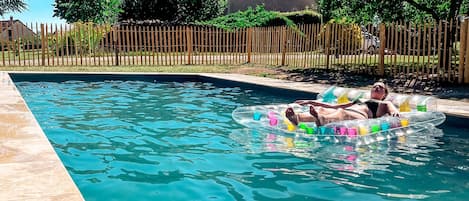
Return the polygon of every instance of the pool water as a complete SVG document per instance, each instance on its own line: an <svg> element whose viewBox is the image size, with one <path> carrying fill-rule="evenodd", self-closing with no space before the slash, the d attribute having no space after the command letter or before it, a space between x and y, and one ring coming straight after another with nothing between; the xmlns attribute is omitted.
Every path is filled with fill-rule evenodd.
<svg viewBox="0 0 469 201"><path fill-rule="evenodd" d="M195 81L125 81L121 80L99 81L73 81L39 82L19 81L15 83L64 164L86 200L317 200L466 200L469 196L469 129L452 127L446 124L439 128L430 129L416 136L409 136L361 147L347 145L310 142L289 136L246 129L232 121L231 113L237 106L292 102L296 95L283 96L258 89L253 90L245 87L219 85L214 83Z"/></svg>

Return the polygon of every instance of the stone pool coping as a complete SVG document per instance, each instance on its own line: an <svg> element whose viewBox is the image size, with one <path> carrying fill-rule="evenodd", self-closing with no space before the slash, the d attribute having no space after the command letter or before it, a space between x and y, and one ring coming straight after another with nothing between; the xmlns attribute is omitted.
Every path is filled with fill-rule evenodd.
<svg viewBox="0 0 469 201"><path fill-rule="evenodd" d="M65 168L16 87L11 80L9 74L2 72L0 76L0 176L0 200L84 200L79 190ZM55 72L59 74L109 74L132 75L187 75L204 77L214 79L226 80L262 86L312 93L319 93L326 89L329 85L307 83L282 80L238 74L204 73L110 73L73 73ZM437 99L438 109L448 115L469 118L469 103L442 99ZM35 73L39 74L47 72L25 72L7 72L11 73Z"/></svg>
<svg viewBox="0 0 469 201"><path fill-rule="evenodd" d="M28 107L23 98L11 80L8 74L2 72L0 75L0 179L0 200L84 200L79 190L70 176Z"/></svg>

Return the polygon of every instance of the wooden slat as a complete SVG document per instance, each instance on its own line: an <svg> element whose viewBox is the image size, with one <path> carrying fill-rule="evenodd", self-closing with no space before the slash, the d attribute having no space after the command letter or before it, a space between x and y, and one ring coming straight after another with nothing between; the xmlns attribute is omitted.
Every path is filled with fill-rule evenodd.
<svg viewBox="0 0 469 201"><path fill-rule="evenodd" d="M151 31L151 27L149 26L145 26L145 37L146 35L145 44L145 50L146 62L145 64L149 66L151 65L151 59L152 53L151 55L152 50L152 46Z"/></svg>
<svg viewBox="0 0 469 201"><path fill-rule="evenodd" d="M301 31L302 30L304 35L301 38L301 42L300 59L300 66L303 66L301 67L306 68L306 59L307 45L309 40L308 39L308 29L306 25L304 24L303 23Z"/></svg>
<svg viewBox="0 0 469 201"><path fill-rule="evenodd" d="M378 75L383 76L384 74L384 60L386 44L386 28L384 24L380 24L379 27L380 31L379 29L380 40L381 42L379 50L379 60L378 71Z"/></svg>
<svg viewBox="0 0 469 201"><path fill-rule="evenodd" d="M70 35L70 31L71 29L69 24L64 24L64 42L64 47L63 54L65 58L64 63L65 66L69 66L70 60L69 62L70 57L70 53L69 49L70 49L69 39Z"/></svg>
<svg viewBox="0 0 469 201"><path fill-rule="evenodd" d="M59 43L60 43L60 49L61 65L64 66L65 66L64 57L65 57L64 54L64 49L65 43L64 39L65 39L64 37L63 24L60 24L60 41L56 41Z"/></svg>
<svg viewBox="0 0 469 201"><path fill-rule="evenodd" d="M107 55L104 51L102 46L103 44L103 42L102 42L105 38L107 34L106 24L101 26L99 25L93 30L95 30L93 36L94 34L95 39L92 41L94 41L98 44L95 44L92 46L97 48L94 48L94 57L93 59L94 65L100 66L103 64L104 66L104 60ZM101 62L103 59L103 63Z"/></svg>
<svg viewBox="0 0 469 201"><path fill-rule="evenodd" d="M219 63L220 61L220 53L219 55L220 50L219 43L220 45L219 40L220 32L219 28L215 28L215 30L213 31L215 31L214 35L215 37L214 41L215 53L215 61L214 59L215 64L221 64Z"/></svg>
<svg viewBox="0 0 469 201"><path fill-rule="evenodd" d="M401 65L399 63L401 56L402 53L400 48L402 43L402 21L398 21L396 22L395 33L396 37L394 53L395 53L394 58L394 62L395 66L394 70L394 75L396 75L401 71L399 70Z"/></svg>
<svg viewBox="0 0 469 201"><path fill-rule="evenodd" d="M281 65L284 66L285 64L286 48L287 43L286 40L287 40L286 35L286 27L284 27L286 26L282 27L282 54Z"/></svg>
<svg viewBox="0 0 469 201"><path fill-rule="evenodd" d="M441 51L440 51L442 47L441 48L442 32L441 34L442 26L442 21L439 21L438 34L438 49L437 47L438 55L438 59L437 72L436 70L437 74L437 80L440 81L440 76L441 78L440 71L440 65L441 67L440 59L441 61L440 57L444 55L440 55Z"/></svg>
<svg viewBox="0 0 469 201"><path fill-rule="evenodd" d="M342 66L343 66L345 62L344 59L345 46L344 45L345 36L344 31L344 26L339 24L338 27L338 34L339 40L337 41L338 53L337 53L339 58L338 59L338 64Z"/></svg>
<svg viewBox="0 0 469 201"><path fill-rule="evenodd" d="M2 51L2 66L6 66L5 57L6 47L4 46L6 46L3 41L3 39L0 39L0 47ZM0 30L3 30L2 24L4 23L0 23Z"/></svg>
<svg viewBox="0 0 469 201"><path fill-rule="evenodd" d="M14 55L15 60L14 65L16 65L21 66L21 62L20 45L20 39L21 39L19 35L19 27L18 29L19 24L17 23L13 25L14 30L13 34L14 50L15 50ZM18 57L18 62L16 62L16 57Z"/></svg>
<svg viewBox="0 0 469 201"><path fill-rule="evenodd" d="M213 64L214 63L213 56L214 56L213 51L214 48L213 43L213 27L208 27L208 31L207 29L208 35L208 51L207 49L208 53L208 62L209 64Z"/></svg>
<svg viewBox="0 0 469 201"><path fill-rule="evenodd" d="M118 52L115 52L115 65L117 66L121 66L126 64L123 62L125 52L124 48L123 39L124 38L123 26L121 26L115 25L117 26L113 26L114 30L116 33L116 50L114 50ZM106 30L103 31L106 32Z"/></svg>
<svg viewBox="0 0 469 201"><path fill-rule="evenodd" d="M122 52L121 57L122 58L121 65L128 65L128 45L129 41L128 36L128 26L123 26L119 29L121 30L122 38L121 44L122 48Z"/></svg>
<svg viewBox="0 0 469 201"><path fill-rule="evenodd" d="M188 57L187 61L187 65L188 63L190 66L191 62L192 46L191 35L192 35L191 31L191 27L187 27L186 30L186 40L187 46L186 44L187 50L187 55L188 53L187 59Z"/></svg>
<svg viewBox="0 0 469 201"><path fill-rule="evenodd" d="M465 61L464 78L464 82L465 84L469 84L469 49L468 51L469 46L469 23L467 19L466 22L466 29L466 45L465 49L466 49ZM461 74L462 76L462 72L461 70Z"/></svg>
<svg viewBox="0 0 469 201"><path fill-rule="evenodd" d="M423 25L423 34L421 38L422 42L422 44L421 49L419 44L419 48L419 58L418 56L419 66L422 68L421 71L422 76L426 77L426 67L424 63L425 63L425 56L426 48L427 30L427 25L425 22ZM422 63L420 66L420 58L422 55ZM421 31L420 33L422 33Z"/></svg>
<svg viewBox="0 0 469 201"><path fill-rule="evenodd" d="M233 33L234 39L233 50L234 56L234 62L235 64L239 64L239 51L240 37L239 33L240 29L236 29Z"/></svg>
<svg viewBox="0 0 469 201"><path fill-rule="evenodd" d="M151 46L151 65L155 66L155 55L156 47L155 38L156 40L155 34L156 36L155 31L156 33L155 28L155 26L150 26L150 30Z"/></svg>
<svg viewBox="0 0 469 201"><path fill-rule="evenodd" d="M357 41L358 39L355 34L354 29L356 28L352 27L351 31L352 35L352 48L351 52L353 60L354 65L350 65L352 68L355 67L358 62L359 57L358 59L357 47L354 45L362 43L360 42L362 41ZM359 48L359 45L358 46Z"/></svg>
<svg viewBox="0 0 469 201"><path fill-rule="evenodd" d="M437 31L434 30L437 29L438 24L437 23L439 22L434 22L433 35L434 52L433 52L436 57L438 58L439 51L438 50L437 37L439 35ZM434 74L436 69L437 68L433 65L433 61L431 65L432 66L431 69L431 74ZM434 78L432 75L432 79Z"/></svg>
<svg viewBox="0 0 469 201"><path fill-rule="evenodd" d="M434 32L432 28L433 28L429 23L427 27L427 29L428 33L426 37L427 43L427 61L425 67L425 74L428 79L430 72L431 74L430 68L431 68L430 64L432 41L433 36Z"/></svg>
<svg viewBox="0 0 469 201"><path fill-rule="evenodd" d="M177 58L175 57L177 57L175 49L175 44L176 40L175 35L175 27L173 26L171 26L170 37L170 47L171 55L172 65L175 65L177 62Z"/></svg>
<svg viewBox="0 0 469 201"><path fill-rule="evenodd" d="M126 65L130 65L130 33L130 27L127 25L128 26L124 26L124 31L125 47L125 51L123 63Z"/></svg>
<svg viewBox="0 0 469 201"><path fill-rule="evenodd" d="M410 65L409 67L411 56L410 58L411 52L412 36L411 31L410 33L412 26L411 28L411 23L409 22L410 23L406 23L406 33L405 31L406 39L407 43L405 49L405 58L407 58L407 64L405 65L406 69L405 71L406 73L406 77L410 72Z"/></svg>
<svg viewBox="0 0 469 201"><path fill-rule="evenodd" d="M452 54L453 40L448 41L450 42L448 53L449 55L448 54L449 61L447 63L449 64L448 69L448 81L453 81L452 78ZM450 21L449 30L452 32L449 34L453 34L456 36L453 38L457 38L457 30L456 33L453 33L453 19L451 19Z"/></svg>
<svg viewBox="0 0 469 201"><path fill-rule="evenodd" d="M144 41L145 43L143 36L143 27L141 26L136 26L136 54L140 56L140 58L137 57L137 62L140 66L144 65L144 60L143 62L144 55L143 57L144 51L143 52Z"/></svg>
<svg viewBox="0 0 469 201"><path fill-rule="evenodd" d="M184 43L185 45L183 38L183 33L184 27L180 26L178 29L178 36L179 40L178 47L178 54L180 54L179 60L179 64L181 65L185 63L183 63L184 53Z"/></svg>
<svg viewBox="0 0 469 201"><path fill-rule="evenodd" d="M43 24L40 25L41 33L40 31L41 35L40 37L41 39L41 65L44 66L45 66L45 25Z"/></svg>
<svg viewBox="0 0 469 201"><path fill-rule="evenodd" d="M319 60L319 51L320 49L319 44L320 32L321 28L321 24L319 23L317 24L315 24L314 44L314 49L313 47L314 53L312 60L313 62L312 66L315 68L318 68Z"/></svg>
<svg viewBox="0 0 469 201"><path fill-rule="evenodd" d="M129 30L129 26L123 26L122 35L122 53L123 51L122 58L122 64L125 65L130 65L129 50L130 52L129 45L130 41Z"/></svg>
<svg viewBox="0 0 469 201"><path fill-rule="evenodd" d="M161 61L160 57L161 53L161 31L160 26L154 26L153 31L154 29L154 38L155 48L154 52L155 60L155 65L161 65Z"/></svg>
<svg viewBox="0 0 469 201"><path fill-rule="evenodd" d="M390 59L391 67L391 74L394 78L396 74L397 62L396 63L397 55L397 51L399 39L397 38L399 37L398 30L398 21L394 22L393 21L392 28L393 35L391 41L392 49L390 49L391 53Z"/></svg>
<svg viewBox="0 0 469 201"><path fill-rule="evenodd" d="M136 65L135 58L137 56L136 47L136 26L130 26L129 34L130 36L130 49L129 56L131 60L131 65L135 66Z"/></svg>
<svg viewBox="0 0 469 201"><path fill-rule="evenodd" d="M32 58L30 62L30 65L35 66L35 55L36 47L35 46L36 42L36 38L34 34L32 35L31 46L31 50ZM30 26L31 31L35 30L34 29L33 23L31 21ZM4 47L3 46L1 40L0 41L0 48ZM1 25L0 26L0 30L2 30ZM37 30L36 33L38 33Z"/></svg>
<svg viewBox="0 0 469 201"><path fill-rule="evenodd" d="M445 20L444 25L444 30L443 47L443 70L442 68L443 73L442 76L443 80L447 80L447 77L445 75L447 71L446 66L447 68L447 48L448 36L447 38L448 32L447 34L448 28L448 24Z"/></svg>
<svg viewBox="0 0 469 201"><path fill-rule="evenodd" d="M311 48L311 24L307 24L309 25L305 25L305 48L303 60L304 60L304 66L305 68L309 67L308 54Z"/></svg>
<svg viewBox="0 0 469 201"><path fill-rule="evenodd" d="M72 33L73 35L73 46L75 61L75 63L73 63L73 57L71 62L74 66L78 65L78 48L79 50L78 43L78 33L79 31L78 24L74 23L76 24L71 25L71 29L73 29Z"/></svg>
<svg viewBox="0 0 469 201"><path fill-rule="evenodd" d="M158 48L158 55L157 59L158 65L165 65L164 56L165 52L164 51L164 47L163 40L164 34L163 29L164 27L159 26L158 29L158 39L159 43ZM188 59L189 57L188 62L189 60L188 64L191 64L190 60L191 54L189 54ZM188 45L191 46L191 44Z"/></svg>
<svg viewBox="0 0 469 201"><path fill-rule="evenodd" d="M417 56L416 60L416 64L414 64L415 68L416 75L418 76L419 74L419 67L420 49L421 51L420 46L421 30L421 26L416 24L415 30L417 30L417 38L416 36L417 41L414 42L414 45L418 45L414 48L415 55Z"/></svg>
<svg viewBox="0 0 469 201"><path fill-rule="evenodd" d="M21 38L20 42L21 40L20 46L23 47L19 49L22 49L23 57L23 66L26 66L26 54L27 42L27 38L25 41L24 28L25 27L21 27ZM25 24L24 26L26 26Z"/></svg>
<svg viewBox="0 0 469 201"><path fill-rule="evenodd" d="M464 70L464 66L465 62L468 63L467 61L469 58L465 57L465 53L467 50L467 42L465 41L469 39L468 35L469 35L467 31L468 31L468 27L469 21L467 20L465 20L461 26L460 35L460 47L459 64L458 73L459 71L458 83L460 83L460 84L464 82L465 73Z"/></svg>
<svg viewBox="0 0 469 201"><path fill-rule="evenodd" d="M198 56L199 64L208 64L208 63L206 59L205 42L205 27L199 27L198 43L199 47L199 54Z"/></svg>
<svg viewBox="0 0 469 201"><path fill-rule="evenodd" d="M168 45L167 38L168 40L167 33L168 32L167 29L169 29L165 26L163 27L162 28L162 40L163 52L164 54L162 55L163 59L164 65L168 65L169 63L168 59L168 55L169 49L168 51L168 47L167 43Z"/></svg>

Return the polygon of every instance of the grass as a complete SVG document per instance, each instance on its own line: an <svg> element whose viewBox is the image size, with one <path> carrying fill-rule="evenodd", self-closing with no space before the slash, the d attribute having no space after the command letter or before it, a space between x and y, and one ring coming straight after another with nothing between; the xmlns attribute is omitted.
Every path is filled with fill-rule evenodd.
<svg viewBox="0 0 469 201"><path fill-rule="evenodd" d="M56 72L153 72L176 73L238 73L254 75L259 76L265 76L269 74L268 72L273 70L274 67L268 67L258 66L247 64L249 65L186 65L164 66L47 66L21 67L17 66L9 67L0 67L0 71L33 71Z"/></svg>

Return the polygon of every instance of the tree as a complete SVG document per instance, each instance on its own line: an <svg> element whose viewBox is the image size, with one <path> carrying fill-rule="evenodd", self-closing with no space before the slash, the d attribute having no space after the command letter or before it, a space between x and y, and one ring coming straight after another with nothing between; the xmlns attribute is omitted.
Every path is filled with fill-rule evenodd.
<svg viewBox="0 0 469 201"><path fill-rule="evenodd" d="M364 24L373 22L376 17L378 22L394 22L402 20L415 23L433 20L437 22L444 20L446 24L461 14L468 14L469 10L469 0L320 0L319 6L325 21L337 18L346 18L355 23ZM456 26L443 26L445 30L433 29L443 34L447 37L442 38L441 44L446 44L446 47L439 49L439 55L447 55L438 57L440 66L450 66L449 52L450 48L456 40ZM443 53L446 49L446 54Z"/></svg>
<svg viewBox="0 0 469 201"><path fill-rule="evenodd" d="M25 4L24 0L0 0L0 16L2 16L6 13L11 12L20 12L26 9L26 2Z"/></svg>
<svg viewBox="0 0 469 201"><path fill-rule="evenodd" d="M320 9L326 21L335 18L339 18L346 17L355 22L369 22L378 17L380 21L389 22L403 20L415 22L420 21L426 21L432 19L437 21L442 20L448 20L453 19L462 12L467 12L469 0L365 0L320 0L319 5Z"/></svg>
<svg viewBox="0 0 469 201"><path fill-rule="evenodd" d="M180 24L183 23L191 23L197 21L201 21L208 20L222 15L227 5L227 0L164 0L166 1L158 0L124 0L122 5L123 13L119 16L119 20L158 20L163 22Z"/></svg>
<svg viewBox="0 0 469 201"><path fill-rule="evenodd" d="M105 23L113 23L116 21L119 14L122 10L120 7L123 0L95 0L91 1L87 0L55 0L54 16L64 19L69 23L78 22L78 21L85 22L92 22L100 24Z"/></svg>

